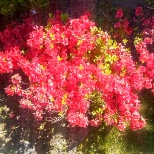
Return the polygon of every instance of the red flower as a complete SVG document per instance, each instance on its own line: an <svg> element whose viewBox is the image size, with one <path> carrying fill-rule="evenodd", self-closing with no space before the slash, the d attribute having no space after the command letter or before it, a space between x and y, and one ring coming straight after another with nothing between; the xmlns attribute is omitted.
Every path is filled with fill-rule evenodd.
<svg viewBox="0 0 154 154"><path fill-rule="evenodd" d="M126 28L128 27L129 23L130 22L126 19L124 20L123 21L123 27Z"/></svg>
<svg viewBox="0 0 154 154"><path fill-rule="evenodd" d="M97 118L90 121L91 126L97 127L101 125L101 121Z"/></svg>
<svg viewBox="0 0 154 154"><path fill-rule="evenodd" d="M11 77L13 85L14 84L20 84L21 82L21 76L18 75L20 74L15 74L15 75Z"/></svg>
<svg viewBox="0 0 154 154"><path fill-rule="evenodd" d="M130 127L132 130L136 130L140 129L144 127L146 123L144 119L142 117L138 118L137 118L134 116L131 121L130 123Z"/></svg>
<svg viewBox="0 0 154 154"><path fill-rule="evenodd" d="M114 24L114 28L120 28L121 27L121 23L120 22L117 22Z"/></svg>
<svg viewBox="0 0 154 154"><path fill-rule="evenodd" d="M154 71L153 70L153 63L154 55L150 54L147 48L147 44L152 44L152 40L149 36L139 43L137 44L136 48L141 60L144 60L144 66L141 67L132 60L131 54L126 51L126 48L119 43L113 42L107 32L103 32L95 27L95 23L89 21L88 16L83 16L78 19L71 19L66 24L61 23L60 12L57 12L56 18L52 19L56 22L45 28L36 26L33 30L30 20L25 23L27 24L16 25L6 29L3 33L0 33L0 38L3 42L5 51L0 52L0 73L16 72L17 69L21 69L27 78L28 82L24 83L18 73L11 77L13 85L9 85L5 90L7 94L12 96L17 95L21 96L20 107L30 109L36 118L40 120L42 119L43 111L52 112L61 112L66 114L67 120L73 126L87 127L90 124L95 127L101 124L103 120L106 124L115 126L122 131L130 122L130 127L133 129L139 129L143 127L145 123L139 114L140 102L137 93L144 88L154 88L152 85ZM121 36L121 30L130 36L133 30L129 25L128 19L118 19L123 17L123 13L122 9L118 9L115 17L119 20L113 27L122 29L116 31ZM97 105L101 108L100 113L93 116L91 108L98 110L94 106ZM99 105L95 96L93 93L98 92L100 95L101 104ZM149 31L146 31L146 35L153 34ZM92 115L92 119L88 120L88 115ZM89 99L94 96L94 101ZM14 117L11 113L9 117Z"/></svg>
<svg viewBox="0 0 154 154"><path fill-rule="evenodd" d="M12 112L9 114L10 118L14 118L15 116L16 115Z"/></svg>
<svg viewBox="0 0 154 154"><path fill-rule="evenodd" d="M143 11L142 7L136 7L135 10L135 15L138 16L142 15Z"/></svg>
<svg viewBox="0 0 154 154"><path fill-rule="evenodd" d="M11 34L9 30L7 29L6 28L3 32L3 34L6 38L10 38Z"/></svg>
<svg viewBox="0 0 154 154"><path fill-rule="evenodd" d="M13 33L17 35L20 35L21 26L20 25L16 26L13 30Z"/></svg>
<svg viewBox="0 0 154 154"><path fill-rule="evenodd" d="M122 9L118 9L116 14L115 17L116 18L121 18L123 15L123 10Z"/></svg>
<svg viewBox="0 0 154 154"><path fill-rule="evenodd" d="M15 92L15 88L17 88L15 86L11 86L9 85L6 89L5 87L5 91L7 95L14 96Z"/></svg>
<svg viewBox="0 0 154 154"><path fill-rule="evenodd" d="M68 118L68 120L71 124L73 126L87 127L88 125L88 119L85 115L85 114L77 112L72 112L68 113L67 120Z"/></svg>
<svg viewBox="0 0 154 154"><path fill-rule="evenodd" d="M131 35L133 31L132 27L127 27L125 30L125 32L128 34L126 35Z"/></svg>

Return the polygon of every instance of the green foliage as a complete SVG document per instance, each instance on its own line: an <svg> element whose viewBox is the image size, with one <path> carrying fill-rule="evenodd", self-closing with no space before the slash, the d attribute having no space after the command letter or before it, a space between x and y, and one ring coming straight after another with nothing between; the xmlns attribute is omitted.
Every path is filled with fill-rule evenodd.
<svg viewBox="0 0 154 154"><path fill-rule="evenodd" d="M80 146L78 150L81 151L86 154L111 154L115 153L116 154L120 154L127 153L126 149L125 148L124 144L122 140L122 135L124 135L117 130L117 129L109 127L103 127L103 126L97 129L92 129L88 138L84 140L82 144Z"/></svg>
<svg viewBox="0 0 154 154"><path fill-rule="evenodd" d="M26 17L28 15L33 12L32 11L34 9L39 16L40 14L42 19L40 19L43 23L46 18L47 15L48 17L48 14L46 14L46 10L48 10L44 8L47 7L49 3L49 0L0 0L0 15L4 16L3 17L3 22L1 24L0 30L3 30L6 25L7 24L11 24L13 21L22 22ZM43 17L45 18L42 18Z"/></svg>
<svg viewBox="0 0 154 154"><path fill-rule="evenodd" d="M129 129L124 132L121 132L115 128L101 126L100 128L96 129L91 129L91 130L88 137L84 140L80 146L79 145L78 151L82 151L83 154L129 154L133 154L148 153L152 154L154 150L153 144L154 140L154 126L148 124L146 129L135 132Z"/></svg>
<svg viewBox="0 0 154 154"><path fill-rule="evenodd" d="M145 1L149 4L147 5L154 5L154 1L152 0L147 0Z"/></svg>
<svg viewBox="0 0 154 154"><path fill-rule="evenodd" d="M94 92L90 95L89 100L91 102L90 105L90 112L93 118L94 117L98 115L103 113L105 105L105 103L102 99L101 93L97 91Z"/></svg>
<svg viewBox="0 0 154 154"><path fill-rule="evenodd" d="M139 44L142 40L143 39L139 37L135 37L134 41L134 45L135 45Z"/></svg>
<svg viewBox="0 0 154 154"><path fill-rule="evenodd" d="M64 24L65 23L66 23L68 19L69 15L67 13L63 13L61 14L61 18Z"/></svg>
<svg viewBox="0 0 154 154"><path fill-rule="evenodd" d="M0 14L7 15L13 15L14 12L18 10L20 10L20 12L23 8L27 10L27 9L29 6L29 2L28 1L20 0L1 0L0 3Z"/></svg>
<svg viewBox="0 0 154 154"><path fill-rule="evenodd" d="M49 4L49 0L29 0L29 2L30 2L32 6L42 8L40 7L45 7Z"/></svg>
<svg viewBox="0 0 154 154"><path fill-rule="evenodd" d="M31 7L35 7L33 8L37 7L41 8L47 6L49 4L49 0L25 0L27 1L23 0L1 0L0 3L0 14L7 15L14 15L12 14L16 11L23 11L23 9L26 13L26 11L31 9Z"/></svg>

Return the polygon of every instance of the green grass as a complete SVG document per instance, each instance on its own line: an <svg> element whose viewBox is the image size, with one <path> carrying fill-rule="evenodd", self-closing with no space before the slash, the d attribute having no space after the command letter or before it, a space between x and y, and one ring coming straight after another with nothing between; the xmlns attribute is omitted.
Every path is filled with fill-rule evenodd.
<svg viewBox="0 0 154 154"><path fill-rule="evenodd" d="M142 130L133 131L129 129L127 129L123 132L121 132L115 128L110 127L92 128L91 129L89 135L82 143L78 149L80 152L81 150L83 154L154 154L154 97L150 91L143 91L141 94L141 100L142 106L141 113L146 120L147 123L145 128L141 129Z"/></svg>
<svg viewBox="0 0 154 154"><path fill-rule="evenodd" d="M153 154L154 152L154 125L148 124L147 124L146 128L143 129L138 131L133 131L129 129L128 128L125 132L121 132L119 131L115 128L111 128L107 127L103 129L101 128L93 130L95 129L93 129L87 139L85 139L79 148L79 151L82 151L83 154Z"/></svg>

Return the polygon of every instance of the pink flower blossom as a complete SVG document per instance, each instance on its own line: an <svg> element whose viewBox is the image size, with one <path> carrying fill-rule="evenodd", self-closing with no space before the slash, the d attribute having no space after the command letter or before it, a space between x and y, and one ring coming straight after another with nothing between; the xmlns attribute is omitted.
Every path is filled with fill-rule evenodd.
<svg viewBox="0 0 154 154"><path fill-rule="evenodd" d="M126 28L128 27L129 23L130 22L126 19L124 20L123 21L123 27Z"/></svg>
<svg viewBox="0 0 154 154"><path fill-rule="evenodd" d="M131 35L133 31L132 27L127 27L125 30L126 34Z"/></svg>
<svg viewBox="0 0 154 154"><path fill-rule="evenodd" d="M121 23L120 22L117 22L114 24L114 28L120 28L121 27Z"/></svg>
<svg viewBox="0 0 154 154"><path fill-rule="evenodd" d="M21 76L19 74L15 74L15 75L11 77L13 85L14 84L20 84L21 82Z"/></svg>
<svg viewBox="0 0 154 154"><path fill-rule="evenodd" d="M135 10L135 15L138 16L142 15L143 11L142 7L136 7Z"/></svg>
<svg viewBox="0 0 154 154"><path fill-rule="evenodd" d="M123 15L123 10L122 9L118 9L116 14L115 17L116 18L121 18Z"/></svg>
<svg viewBox="0 0 154 154"><path fill-rule="evenodd" d="M9 114L10 118L14 118L15 116L16 115L12 112Z"/></svg>
<svg viewBox="0 0 154 154"><path fill-rule="evenodd" d="M3 32L3 35L7 38L9 38L11 35L10 31L7 29L6 28Z"/></svg>

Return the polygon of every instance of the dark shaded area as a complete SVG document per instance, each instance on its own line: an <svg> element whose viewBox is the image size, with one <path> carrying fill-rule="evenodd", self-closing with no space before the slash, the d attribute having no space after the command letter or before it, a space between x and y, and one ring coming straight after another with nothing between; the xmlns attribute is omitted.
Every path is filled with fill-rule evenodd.
<svg viewBox="0 0 154 154"><path fill-rule="evenodd" d="M63 1L59 0L50 0L49 7L49 12L53 13L53 14L57 11L55 10L60 10L64 13L69 13L70 5L70 0Z"/></svg>
<svg viewBox="0 0 154 154"><path fill-rule="evenodd" d="M31 154L35 153L40 154L47 154L52 151L56 154L61 153L59 152L65 151L70 152L70 151L74 152L83 139L88 135L88 128L70 127L68 123L66 122L65 117L61 117L56 113L45 113L44 111L44 116L42 121L39 121L35 119L31 111L27 109L21 109L19 103L18 103L20 99L19 97L9 97L4 94L1 93L0 102L0 108L6 106L10 110L6 113L3 113L1 116L5 117L5 119L1 119L0 122L5 124L5 129L6 133L5 138L9 138L9 140L5 145L1 145L0 152L1 153L12 154L10 153L17 154ZM63 145L63 149L59 149L59 147L55 148L55 145L59 145L60 144L65 144ZM12 113L15 115L13 117L9 117L10 113Z"/></svg>
<svg viewBox="0 0 154 154"><path fill-rule="evenodd" d="M5 120L1 121L2 124L2 122L6 124L5 129L7 132L5 136L6 138L10 138L10 141L5 144L5 146L1 147L0 150L1 153L12 154L10 153L17 154L28 154L36 152L38 154L44 154L52 150L50 143L52 139L53 134L60 133L65 133L61 130L65 130L61 125L62 121L58 121L57 123L53 124L49 121L44 120L42 121L37 121L29 110L20 108L16 98L8 97L4 99L4 101L0 101L0 107L4 106L2 105L7 105L7 106L10 110L10 112L14 113L15 116L11 118L8 116ZM58 125L58 131L52 131L52 129L55 129Z"/></svg>
<svg viewBox="0 0 154 154"><path fill-rule="evenodd" d="M107 0L108 2L114 5L119 8L132 9L133 9L137 6L142 5L144 6L146 4L146 0Z"/></svg>

